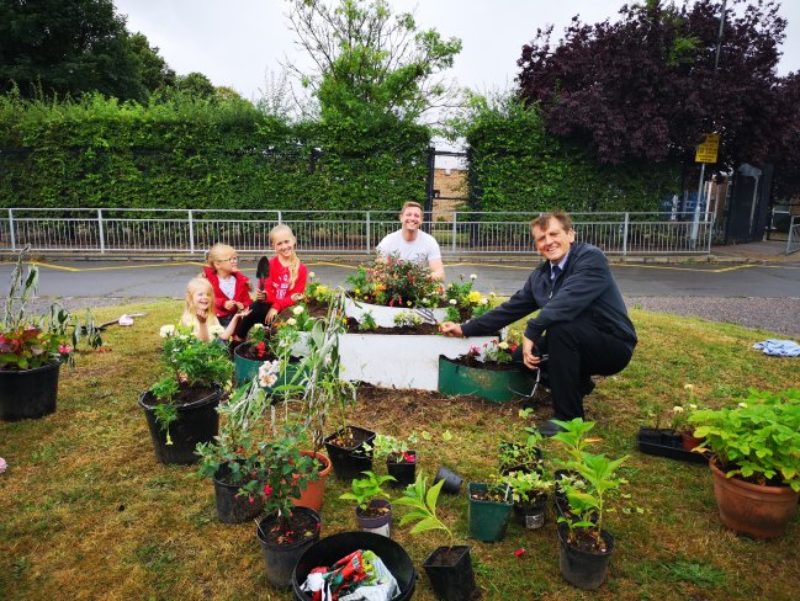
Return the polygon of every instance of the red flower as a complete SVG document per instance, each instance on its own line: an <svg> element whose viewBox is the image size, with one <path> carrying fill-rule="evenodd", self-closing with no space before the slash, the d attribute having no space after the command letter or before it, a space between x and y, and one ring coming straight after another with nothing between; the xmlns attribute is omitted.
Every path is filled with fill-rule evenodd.
<svg viewBox="0 0 800 601"><path fill-rule="evenodd" d="M60 344L58 349L58 353L66 355L71 353L73 349L72 348L72 347L66 344Z"/></svg>
<svg viewBox="0 0 800 601"><path fill-rule="evenodd" d="M416 456L414 452L409 452L405 451L401 454L403 455L403 460L407 463L415 463L416 459Z"/></svg>
<svg viewBox="0 0 800 601"><path fill-rule="evenodd" d="M263 489L264 494L267 498L271 496L273 492L273 488L268 484L266 484Z"/></svg>
<svg viewBox="0 0 800 601"><path fill-rule="evenodd" d="M255 497L251 495L250 495L248 500L251 505L255 503Z"/></svg>

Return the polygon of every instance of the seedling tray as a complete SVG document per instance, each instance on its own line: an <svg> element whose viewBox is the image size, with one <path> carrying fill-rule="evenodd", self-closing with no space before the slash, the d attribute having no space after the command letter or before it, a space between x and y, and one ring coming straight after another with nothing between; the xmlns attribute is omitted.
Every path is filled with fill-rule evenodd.
<svg viewBox="0 0 800 601"><path fill-rule="evenodd" d="M639 450L646 454L664 457L676 460L699 464L708 464L708 457L703 454L688 451L682 447L681 437L666 430L660 431L656 431L652 429L641 429L637 437L637 441Z"/></svg>

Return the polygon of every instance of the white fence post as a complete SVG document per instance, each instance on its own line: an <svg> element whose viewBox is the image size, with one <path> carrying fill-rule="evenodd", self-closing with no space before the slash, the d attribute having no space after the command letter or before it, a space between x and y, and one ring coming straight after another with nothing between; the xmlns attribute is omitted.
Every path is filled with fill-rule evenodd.
<svg viewBox="0 0 800 601"><path fill-rule="evenodd" d="M623 257L627 257L628 246L629 224L629 213L625 212L624 216L623 239L623 249L622 251Z"/></svg>
<svg viewBox="0 0 800 601"><path fill-rule="evenodd" d="M282 213L281 211L277 211L277 220L278 224L282 224Z"/></svg>
<svg viewBox="0 0 800 601"><path fill-rule="evenodd" d="M195 251L194 224L193 217L193 211L188 209L188 216L189 238L190 254L194 255Z"/></svg>
<svg viewBox="0 0 800 601"><path fill-rule="evenodd" d="M103 218L102 213L102 209L98 209L97 211L98 229L100 249L100 254L105 254L105 239Z"/></svg>
<svg viewBox="0 0 800 601"><path fill-rule="evenodd" d="M451 248L452 252L455 253L457 245L456 243L457 235L457 213L455 210L453 213L452 235Z"/></svg>
<svg viewBox="0 0 800 601"><path fill-rule="evenodd" d="M11 245L11 250L16 252L16 248L15 229L13 215L13 209L9 208L8 211L9 229Z"/></svg>
<svg viewBox="0 0 800 601"><path fill-rule="evenodd" d="M366 234L365 247L364 251L368 254L370 252L371 244L371 218L370 211L366 211Z"/></svg>

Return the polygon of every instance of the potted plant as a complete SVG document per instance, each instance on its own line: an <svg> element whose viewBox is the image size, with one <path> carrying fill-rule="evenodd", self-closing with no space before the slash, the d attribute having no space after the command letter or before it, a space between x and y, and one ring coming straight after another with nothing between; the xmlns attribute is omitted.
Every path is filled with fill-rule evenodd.
<svg viewBox="0 0 800 601"><path fill-rule="evenodd" d="M566 497L566 484L575 489L581 489L587 485L572 465L581 461L582 456L590 441L588 434L594 428L595 422L585 421L581 418L576 418L570 421L554 420L563 430L551 438L559 443L566 452L567 459L556 462L559 467L554 473L555 489L554 500L558 516L564 516L570 513Z"/></svg>
<svg viewBox="0 0 800 601"><path fill-rule="evenodd" d="M187 329L165 326L160 330L164 340L162 351L162 361L166 371L165 376L139 397L139 404L144 410L157 458L162 463L190 464L196 462L195 448L198 443L211 441L218 432L219 418L216 408L223 394L223 386L230 380L232 368L225 346L214 341L204 342L191 335Z"/></svg>
<svg viewBox="0 0 800 601"><path fill-rule="evenodd" d="M266 565L267 580L275 587L283 588L290 587L292 572L298 559L320 536L320 515L311 508L295 506L293 500L297 498L308 481L315 478L320 465L311 457L301 454L298 447L302 444L301 435L302 429L297 426L284 425L279 436L270 441L259 443L258 447L261 460L258 471L258 477L249 481L241 489L247 493L262 496L266 516L258 522L256 534L262 548Z"/></svg>
<svg viewBox="0 0 800 601"><path fill-rule="evenodd" d="M530 426L526 426L522 429L527 435L524 442L504 441L499 442L498 453L499 469L501 474L506 474L512 471L530 472L535 471L541 472L543 468L542 452L540 447L543 437L537 428ZM528 408L519 410L519 417L528 418L532 413L534 409Z"/></svg>
<svg viewBox="0 0 800 601"><path fill-rule="evenodd" d="M372 446L375 458L385 458L388 472L394 479L390 485L394 487L403 487L413 483L415 479L415 473L418 457L414 447L417 441L416 435L412 434L404 441L389 435L377 434L371 446Z"/></svg>
<svg viewBox="0 0 800 601"><path fill-rule="evenodd" d="M202 477L211 478L213 482L218 519L224 523L240 523L256 517L263 509L263 501L260 495L254 495L242 490L249 482L258 481L262 460L258 447L253 441L249 433L232 428L224 428L213 442L198 443L196 451L200 458L200 466L198 474Z"/></svg>
<svg viewBox="0 0 800 601"><path fill-rule="evenodd" d="M748 397L737 405L716 410L707 409L695 411L688 420L695 428L695 435L705 438L698 450L709 450L712 454L709 463L713 478L715 495L722 523L735 532L765 539L781 536L796 510L800 488L800 389L792 389L779 393L751 390Z"/></svg>
<svg viewBox="0 0 800 601"><path fill-rule="evenodd" d="M521 396L529 393L533 385L532 376L511 359L517 347L517 343L495 340L490 340L479 346L473 344L465 354L452 359L443 355L439 356L439 392L448 395L475 395L491 401L500 403L512 401Z"/></svg>
<svg viewBox="0 0 800 601"><path fill-rule="evenodd" d="M544 525L548 498L554 487L554 480L546 479L539 471L512 471L503 476L502 481L510 487L512 499L514 503L513 510L517 521L527 529L538 529Z"/></svg>
<svg viewBox="0 0 800 601"><path fill-rule="evenodd" d="M564 578L573 585L584 590L593 590L599 588L605 579L610 558L614 548L614 537L603 528L608 493L618 488L624 480L615 474L627 457L613 460L602 454L594 454L582 450L578 453L579 444L568 449L570 458L565 464L578 478L565 478L559 484L565 495L568 510L558 518L560 551L559 567ZM572 434L588 430L587 426L593 423L581 421L580 428L574 428Z"/></svg>
<svg viewBox="0 0 800 601"><path fill-rule="evenodd" d="M391 538L391 506L389 502L390 496L381 488L385 483L396 480L392 475L380 476L371 471L365 471L363 478L352 480L351 491L341 494L338 499L356 501L356 519L362 531L374 532Z"/></svg>
<svg viewBox="0 0 800 601"><path fill-rule="evenodd" d="M513 507L513 502L511 498L511 490L507 483L498 480L493 482L483 483L470 482L468 486L469 516L469 531L471 537L484 542L495 542L501 540L505 533L508 518Z"/></svg>
<svg viewBox="0 0 800 601"><path fill-rule="evenodd" d="M265 327L264 324L255 323L248 332L247 340L236 346L234 350L234 381L235 385L241 385L252 380L257 373L260 366L266 361L273 361L277 359L272 347L276 329L272 327Z"/></svg>
<svg viewBox="0 0 800 601"><path fill-rule="evenodd" d="M407 487L403 495L395 501L395 505L410 507L409 512L401 517L400 526L416 522L410 533L415 535L437 530L443 531L449 539L449 545L437 547L424 561L423 566L428 576L436 596L443 601L462 601L472 599L476 589L469 545L455 545L455 538L452 531L437 515L437 504L444 480L440 481L428 488L425 474L419 473L413 485Z"/></svg>
<svg viewBox="0 0 800 601"><path fill-rule="evenodd" d="M89 344L94 348L102 343L89 314L84 325L57 304L53 304L46 315L38 318L27 313L27 303L35 294L38 287L38 269L35 265L28 268L27 275L23 276L22 262L24 253L20 253L12 273L2 320L0 324L0 419L12 421L29 418L38 418L53 413L56 407L59 372L62 363L74 364L73 354L83 330L87 333Z"/></svg>

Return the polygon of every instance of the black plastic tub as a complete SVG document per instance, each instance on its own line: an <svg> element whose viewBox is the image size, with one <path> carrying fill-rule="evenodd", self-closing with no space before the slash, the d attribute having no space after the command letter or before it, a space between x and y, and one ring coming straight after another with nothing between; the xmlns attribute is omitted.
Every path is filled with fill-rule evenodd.
<svg viewBox="0 0 800 601"><path fill-rule="evenodd" d="M57 396L60 362L53 362L37 368L25 370L0 370L0 419L10 421L39 418L55 412Z"/></svg>
<svg viewBox="0 0 800 601"><path fill-rule="evenodd" d="M380 558L398 582L400 594L391 601L403 601L411 598L415 590L417 574L411 559L402 546L392 539L374 533L350 531L323 538L306 550L298 560L292 576L292 587L295 599L302 601L311 601L311 597L300 589L312 569L319 566L330 566L347 555L357 550L371 550Z"/></svg>
<svg viewBox="0 0 800 601"><path fill-rule="evenodd" d="M376 432L355 426L347 426L358 442L352 447L341 447L332 443L342 432L338 431L324 439L326 451L333 465L334 473L337 479L347 482L362 477L362 472L372 470L373 460L373 451L365 449L365 444L371 445L375 438Z"/></svg>
<svg viewBox="0 0 800 601"><path fill-rule="evenodd" d="M707 465L709 459L707 455L686 450L682 444L682 439L680 435L671 430L647 428L641 428L637 436L637 445L640 451L647 454L693 463Z"/></svg>

